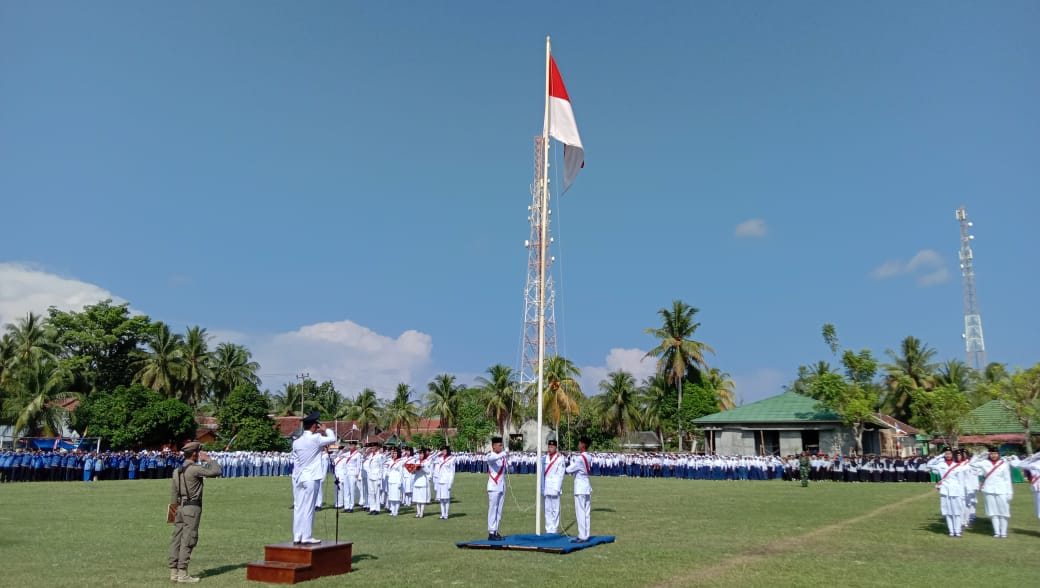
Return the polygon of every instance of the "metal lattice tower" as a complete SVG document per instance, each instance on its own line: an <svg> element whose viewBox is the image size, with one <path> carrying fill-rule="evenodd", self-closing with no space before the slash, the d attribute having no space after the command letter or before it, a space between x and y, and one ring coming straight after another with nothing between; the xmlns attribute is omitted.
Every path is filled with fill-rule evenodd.
<svg viewBox="0 0 1040 588"><path fill-rule="evenodd" d="M538 317L539 274L541 250L542 222L546 223L546 235L550 234L548 230L552 211L547 211L547 218L542 219L540 214L542 194L541 186L546 185L543 181L544 146L542 136L535 136L534 181L531 187L532 203L528 208L531 231L529 240L525 241L525 246L529 252L526 283L524 291L524 324L522 357L520 371L520 381L521 387L537 381L538 373L539 315ZM550 268L554 259L550 254L545 262L545 358L556 354L556 342L554 300L555 296ZM549 245L553 241L552 237L547 237Z"/></svg>
<svg viewBox="0 0 1040 588"><path fill-rule="evenodd" d="M966 348L966 362L968 366L981 371L987 365L981 319L976 292L971 241L975 238L969 232L974 223L967 220L965 207L959 207L956 212L956 217L959 222L961 243L959 254L963 288L964 337Z"/></svg>

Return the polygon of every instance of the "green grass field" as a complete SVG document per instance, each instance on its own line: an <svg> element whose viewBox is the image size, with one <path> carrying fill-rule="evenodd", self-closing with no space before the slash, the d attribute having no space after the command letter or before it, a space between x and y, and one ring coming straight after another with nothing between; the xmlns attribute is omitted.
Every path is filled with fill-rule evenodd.
<svg viewBox="0 0 1040 588"><path fill-rule="evenodd" d="M1040 586L1040 523L1033 511L1029 487L1017 484L1008 540L992 539L988 520L982 519L960 540L947 537L934 488L928 484L815 484L806 489L784 482L712 482L594 478L592 533L616 535L616 542L567 555L458 549L454 542L486 537L485 476L458 474L451 520L440 521L432 504L425 519L415 520L409 508L401 517L340 515L340 539L354 542L354 571L349 575L312 581L307 586L366 586L800 586L840 584L847 586ZM169 586L166 553L171 526L164 523L170 484L167 480L88 483L30 483L0 485L0 586ZM207 480L199 544L190 571L210 586L258 586L245 580L246 563L262 559L264 544L291 540L291 492L287 477ZM533 476L513 476L510 481L501 533L534 532ZM334 537L335 513L329 508L316 514L315 536L327 539ZM568 533L575 534L572 500L564 496L562 522Z"/></svg>

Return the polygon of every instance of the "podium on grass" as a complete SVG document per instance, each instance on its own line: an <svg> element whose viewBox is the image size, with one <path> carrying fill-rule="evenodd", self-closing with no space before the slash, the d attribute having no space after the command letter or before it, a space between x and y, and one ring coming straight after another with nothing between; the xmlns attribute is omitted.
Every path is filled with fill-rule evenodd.
<svg viewBox="0 0 1040 588"><path fill-rule="evenodd" d="M295 544L291 542L269 545L265 545L265 560L248 564L247 569L247 579L262 582L286 584L292 584L320 577L344 574L351 572L352 550L352 542L332 541L323 541L319 544Z"/></svg>

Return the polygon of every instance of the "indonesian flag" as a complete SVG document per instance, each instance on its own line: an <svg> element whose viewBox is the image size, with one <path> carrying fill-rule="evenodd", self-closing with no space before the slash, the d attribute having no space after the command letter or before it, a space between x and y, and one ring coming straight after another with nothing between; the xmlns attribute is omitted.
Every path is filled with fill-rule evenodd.
<svg viewBox="0 0 1040 588"><path fill-rule="evenodd" d="M554 60L550 54L549 112L550 116L549 135L564 144L563 192L567 191L574 181L579 171L584 165L584 152L571 104L561 76Z"/></svg>

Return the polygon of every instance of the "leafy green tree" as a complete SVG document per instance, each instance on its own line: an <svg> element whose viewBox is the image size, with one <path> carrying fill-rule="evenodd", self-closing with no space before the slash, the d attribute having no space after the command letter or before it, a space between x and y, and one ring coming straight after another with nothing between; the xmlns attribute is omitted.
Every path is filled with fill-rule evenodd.
<svg viewBox="0 0 1040 588"><path fill-rule="evenodd" d="M76 379L74 390L85 393L97 390L113 390L119 386L130 386L136 372L133 366L140 346L150 331L151 323L147 316L140 315L132 316L129 309L129 302L116 305L109 299L90 305L84 306L82 312L61 311L54 307L48 308L49 322L56 332L56 341L60 348L59 354L66 368L73 373Z"/></svg>
<svg viewBox="0 0 1040 588"><path fill-rule="evenodd" d="M337 420L343 417L348 410L350 404L336 389L334 383L330 380L317 384L309 379L311 389L309 395L310 400L308 404L311 410L317 410L322 420Z"/></svg>
<svg viewBox="0 0 1040 588"><path fill-rule="evenodd" d="M487 415L495 420L499 436L505 436L506 424L513 421L516 402L516 390L518 383L514 369L502 364L496 364L487 369L488 378L478 377L477 381L483 394Z"/></svg>
<svg viewBox="0 0 1040 588"><path fill-rule="evenodd" d="M197 426L190 407L177 399L167 399L161 394L138 384L121 386L110 392L100 390L86 399L76 412L76 428L82 433L89 431L89 436L102 436L104 446L119 449L147 447L157 447L171 441L180 441L194 436Z"/></svg>
<svg viewBox="0 0 1040 588"><path fill-rule="evenodd" d="M606 379L599 383L599 388L604 393L596 397L596 410L601 416L602 426L616 436L622 437L632 429L632 425L639 420L638 389L634 377L625 370L617 370L608 374Z"/></svg>
<svg viewBox="0 0 1040 588"><path fill-rule="evenodd" d="M152 331L146 337L146 344L150 351L146 353L144 357L136 362L135 366L138 370L135 376L136 381L151 389L164 394L168 397L174 397L176 393L175 385L183 373L183 337L178 334L173 334L165 323L158 322L153 325Z"/></svg>
<svg viewBox="0 0 1040 588"><path fill-rule="evenodd" d="M598 450L609 451L618 449L619 445L612 431L603 426L603 416L598 411L599 407L597 397L583 397L576 399L579 408L565 421L561 422L558 434L562 449L577 450L577 440L582 436L589 437L592 446Z"/></svg>
<svg viewBox="0 0 1040 588"><path fill-rule="evenodd" d="M947 445L956 448L967 421L967 416L973 408L961 389L952 383L940 385L931 389L915 388L911 390L912 398L910 423L916 427L940 436L945 439Z"/></svg>
<svg viewBox="0 0 1040 588"><path fill-rule="evenodd" d="M878 369L878 364L869 350L865 349L857 353L846 349L841 357L845 372L844 377L840 374L830 372L819 375L813 374L807 376L805 383L810 395L841 417L843 421L852 431L857 454L862 454L862 434L877 408L878 396L878 386L873 382ZM837 336L833 325L827 324L823 328L824 339L830 349L835 353L838 348ZM800 374L810 374L811 370L802 368Z"/></svg>
<svg viewBox="0 0 1040 588"><path fill-rule="evenodd" d="M995 395L1005 407L1012 411L1024 428L1027 453L1032 454L1034 450L1032 439L1032 435L1040 416L1040 363L1027 370L1017 370L1011 374L1009 379L1003 383L995 385Z"/></svg>
<svg viewBox="0 0 1040 588"><path fill-rule="evenodd" d="M228 440L227 445L233 450L256 451L284 451L287 445L277 430L275 421L269 415L271 408L267 397L259 392L253 384L245 383L237 386L227 398L219 410L217 416L222 437Z"/></svg>
<svg viewBox="0 0 1040 588"><path fill-rule="evenodd" d="M273 396L271 403L275 416L286 416L301 415L301 395L303 392L303 385L294 383L288 382L283 385L282 391Z"/></svg>
<svg viewBox="0 0 1040 588"><path fill-rule="evenodd" d="M457 429L456 442L469 451L474 451L485 445L495 430L495 422L487 414L478 389L461 389L458 394L457 408L455 412L454 423Z"/></svg>
<svg viewBox="0 0 1040 588"><path fill-rule="evenodd" d="M359 428L363 434L368 435L369 425L378 423L381 415L381 408L380 403L375 391L369 388L365 388L353 401L349 418L358 422Z"/></svg>
<svg viewBox="0 0 1040 588"><path fill-rule="evenodd" d="M219 343L213 353L211 366L213 382L213 391L218 403L240 384L251 384L258 387L262 384L258 374L261 365L251 359L251 353L246 347L230 343Z"/></svg>
<svg viewBox="0 0 1040 588"><path fill-rule="evenodd" d="M197 426L192 409L184 403L176 399L166 398L149 404L133 416L130 426L135 433L139 444L148 447L157 447L167 444L178 444L182 441L194 437L197 430Z"/></svg>
<svg viewBox="0 0 1040 588"><path fill-rule="evenodd" d="M692 338L701 323L694 322L694 316L699 310L686 304L680 300L674 300L671 308L662 308L658 310L663 326L656 328L649 328L644 331L659 339L659 344L648 352L645 356L658 358L658 372L667 373L669 381L678 391L677 407L682 404L682 385L687 379L689 372L693 371L700 375L700 370L708 368L704 356L705 352L715 353L711 347ZM680 429L679 442L679 449L682 450L682 437Z"/></svg>
<svg viewBox="0 0 1040 588"><path fill-rule="evenodd" d="M665 445L664 429L670 415L673 415L675 411L671 407L676 405L669 401L676 395L675 388L669 385L667 374L659 373L646 379L640 393L640 415L639 426L656 432L662 449Z"/></svg>

